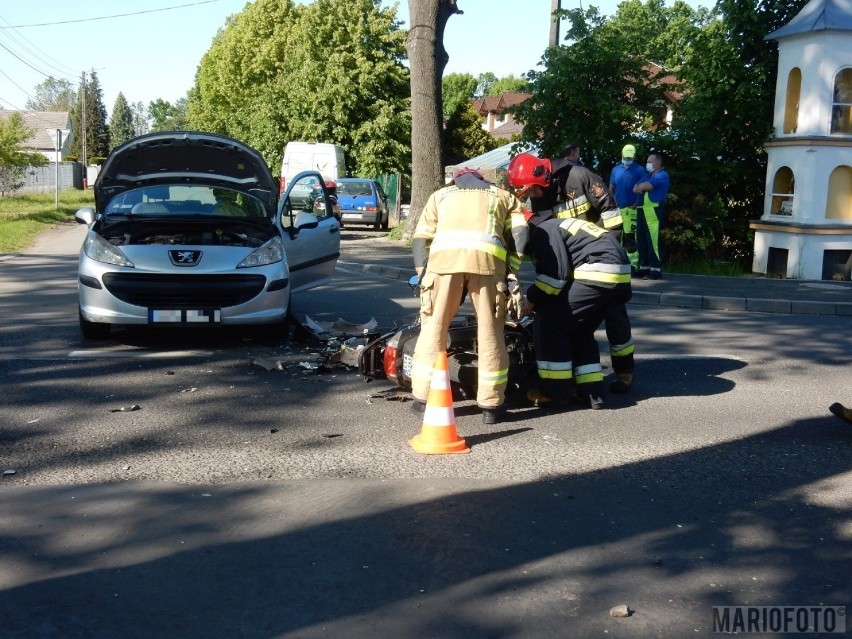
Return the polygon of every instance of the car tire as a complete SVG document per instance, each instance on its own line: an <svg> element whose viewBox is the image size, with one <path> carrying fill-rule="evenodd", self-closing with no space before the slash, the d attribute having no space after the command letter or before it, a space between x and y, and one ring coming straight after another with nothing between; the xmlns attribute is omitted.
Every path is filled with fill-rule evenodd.
<svg viewBox="0 0 852 639"><path fill-rule="evenodd" d="M104 340L108 338L111 332L111 325L106 323L91 322L83 317L82 313L78 311L79 315L79 323L81 332L84 338L88 340L97 341Z"/></svg>
<svg viewBox="0 0 852 639"><path fill-rule="evenodd" d="M389 215L386 211L382 222L381 227L384 230L388 230L389 226Z"/></svg>

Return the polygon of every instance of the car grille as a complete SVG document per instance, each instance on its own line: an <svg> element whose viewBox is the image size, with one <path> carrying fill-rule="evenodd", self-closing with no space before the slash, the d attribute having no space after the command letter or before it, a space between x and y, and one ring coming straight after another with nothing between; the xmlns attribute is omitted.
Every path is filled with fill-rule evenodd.
<svg viewBox="0 0 852 639"><path fill-rule="evenodd" d="M234 306L247 302L262 291L266 283L266 277L259 275L167 275L108 273L103 276L104 285L112 295L124 302L138 306L161 309L196 308L220 308Z"/></svg>

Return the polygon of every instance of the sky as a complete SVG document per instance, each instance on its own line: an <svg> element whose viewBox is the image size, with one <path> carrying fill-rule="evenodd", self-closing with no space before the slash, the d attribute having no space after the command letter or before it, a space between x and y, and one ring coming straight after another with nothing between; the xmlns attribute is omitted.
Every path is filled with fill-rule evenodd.
<svg viewBox="0 0 852 639"><path fill-rule="evenodd" d="M159 98L174 103L191 88L199 61L228 16L242 11L247 0L136 0L132 3L101 0L6 0L0 4L0 109L24 110L37 85L49 76L70 81L78 87L82 72L96 71L102 88L104 105L110 114L119 91L132 103L141 101L144 105ZM549 39L551 0L457 0L464 14L450 17L443 41L451 59L444 73L494 73L497 77L518 76L537 67ZM563 9L596 6L603 15L613 15L620 0L562 0ZM407 0L382 0L385 6L399 5L399 18L408 23ZM693 7L714 5L716 0L687 0Z"/></svg>

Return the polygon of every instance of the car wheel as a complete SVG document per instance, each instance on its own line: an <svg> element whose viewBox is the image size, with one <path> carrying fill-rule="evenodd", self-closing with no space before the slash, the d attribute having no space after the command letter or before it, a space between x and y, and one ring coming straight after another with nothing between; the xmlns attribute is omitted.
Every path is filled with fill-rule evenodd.
<svg viewBox="0 0 852 639"><path fill-rule="evenodd" d="M103 340L109 337L111 330L111 324L92 322L85 319L80 311L79 313L79 323L81 332L84 338L90 340Z"/></svg>
<svg viewBox="0 0 852 639"><path fill-rule="evenodd" d="M389 216L387 212L386 212L384 217L383 220L381 227L383 230L387 230L389 227Z"/></svg>

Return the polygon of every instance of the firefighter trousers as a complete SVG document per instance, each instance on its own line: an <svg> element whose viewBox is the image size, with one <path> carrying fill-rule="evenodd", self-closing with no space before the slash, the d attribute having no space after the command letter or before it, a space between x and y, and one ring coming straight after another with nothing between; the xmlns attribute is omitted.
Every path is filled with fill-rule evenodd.
<svg viewBox="0 0 852 639"><path fill-rule="evenodd" d="M622 346L623 355L621 361L613 360L613 367L616 372L632 372L633 362L632 338L625 305L632 295L630 283L618 284L611 286L598 286L575 280L571 285L569 291L569 302L572 314L572 333L574 377L578 395L597 397L602 395L603 373L598 346L593 335L605 319L607 323L607 335L612 349L629 343L629 346ZM621 370L616 369L617 364Z"/></svg>
<svg viewBox="0 0 852 639"><path fill-rule="evenodd" d="M421 283L421 328L414 351L412 370L412 391L416 400L423 402L427 401L436 355L446 349L448 328L463 299L463 291L467 289L477 320L477 351L478 361L477 404L482 408L495 408L503 404L508 377L509 360L506 348L504 332L507 307L507 288L504 275L481 275L464 273L442 274L432 273L427 271Z"/></svg>

